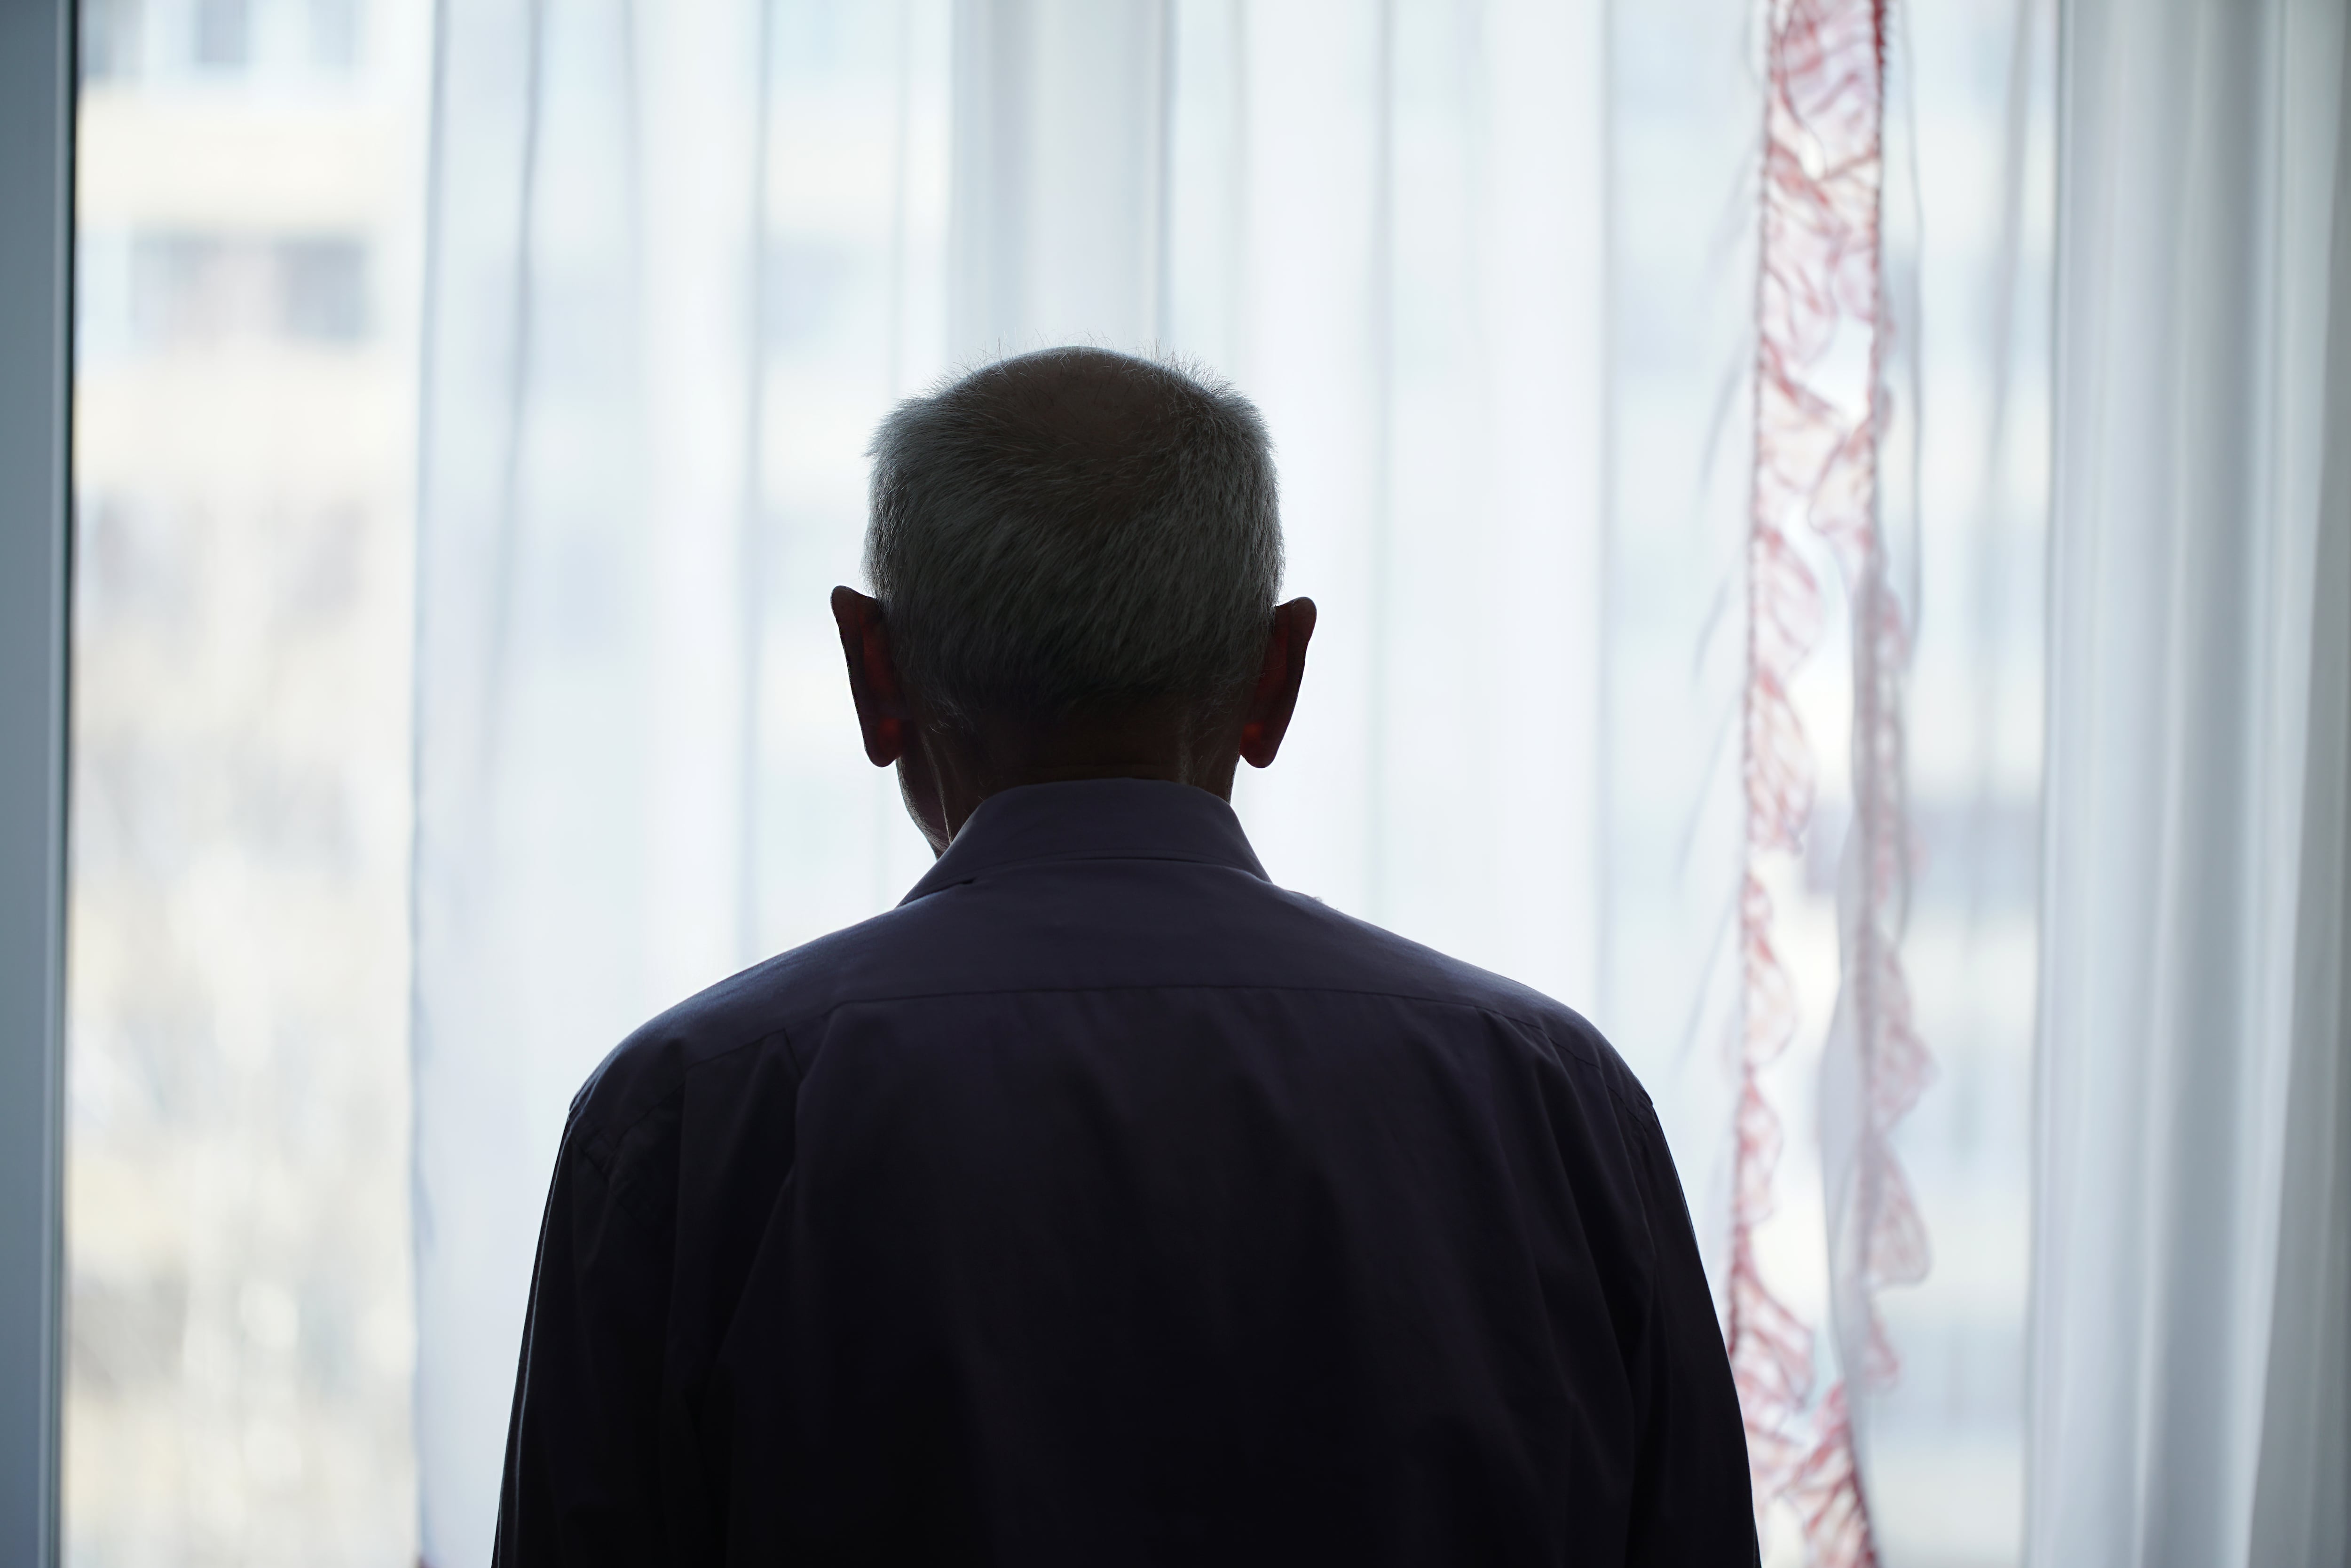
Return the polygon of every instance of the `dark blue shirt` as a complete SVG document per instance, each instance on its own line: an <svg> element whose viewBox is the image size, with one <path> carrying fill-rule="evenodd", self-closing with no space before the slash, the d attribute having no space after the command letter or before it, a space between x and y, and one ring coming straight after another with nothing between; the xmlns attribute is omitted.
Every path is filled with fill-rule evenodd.
<svg viewBox="0 0 2351 1568"><path fill-rule="evenodd" d="M645 1025L600 1066L574 1103L549 1198L510 1429L496 1555L509 1568L561 1563L1752 1563L1757 1551L1735 1390L1670 1156L1642 1086L1591 1024L1552 1000L1271 885L1225 803L1181 784L1112 780L1021 788L989 799L897 909L746 970Z"/></svg>

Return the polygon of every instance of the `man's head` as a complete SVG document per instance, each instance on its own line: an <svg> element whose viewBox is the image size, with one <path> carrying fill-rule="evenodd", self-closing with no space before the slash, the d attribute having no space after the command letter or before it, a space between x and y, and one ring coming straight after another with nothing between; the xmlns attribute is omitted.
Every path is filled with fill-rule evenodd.
<svg viewBox="0 0 2351 1568"><path fill-rule="evenodd" d="M833 600L871 758L898 765L911 811L940 847L985 795L1020 783L1102 776L1167 777L1228 793L1235 760L1270 763L1293 702L1314 612L1307 601L1277 606L1282 550L1270 449L1258 412L1237 393L1168 366L1095 350L1063 348L1000 361L897 408L876 434L866 564L876 598L836 589Z"/></svg>

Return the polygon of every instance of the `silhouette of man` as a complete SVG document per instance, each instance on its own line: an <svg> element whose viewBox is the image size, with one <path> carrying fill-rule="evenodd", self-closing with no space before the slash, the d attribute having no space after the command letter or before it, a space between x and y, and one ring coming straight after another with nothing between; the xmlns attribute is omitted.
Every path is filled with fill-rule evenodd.
<svg viewBox="0 0 2351 1568"><path fill-rule="evenodd" d="M907 808L939 858L896 909L733 977L643 1027L600 1066L573 1103L546 1212L507 1456L496 1556L503 1564L805 1563L1751 1563L1757 1555L1744 1441L1732 1382L1676 1173L1647 1096L1602 1036L1562 1005L1271 885L1227 803L1238 762L1273 764L1300 693L1315 606L1277 600L1282 553L1270 444L1250 403L1173 367L1063 348L996 363L893 412L875 438L866 596L841 587L832 600L867 756L897 770Z"/></svg>

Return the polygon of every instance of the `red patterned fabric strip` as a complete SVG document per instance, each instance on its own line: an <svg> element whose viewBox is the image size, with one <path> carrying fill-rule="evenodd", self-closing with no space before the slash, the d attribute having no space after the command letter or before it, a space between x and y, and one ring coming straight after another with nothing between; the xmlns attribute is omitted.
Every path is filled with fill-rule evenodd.
<svg viewBox="0 0 2351 1568"><path fill-rule="evenodd" d="M1874 1307L1876 1290L1924 1277L1926 1235L1887 1139L1892 1126L1916 1102L1931 1065L1915 1029L1898 949L1909 883L1901 698L1910 638L1902 601L1889 580L1876 481L1886 401L1882 228L1888 0L1774 0L1770 14L1757 319L1755 449L1748 552L1748 682L1742 722L1747 861L1740 913L1744 978L1728 1341L1747 1423L1759 1520L1775 1499L1792 1505L1816 1563L1842 1568L1876 1562L1844 1383L1813 1403L1813 1329L1774 1295L1758 1268L1753 1235L1770 1213L1782 1134L1761 1082L1799 1025L1791 983L1773 945L1773 910L1761 871L1768 856L1799 853L1815 795L1813 756L1788 693L1793 674L1822 634L1821 589L1786 532L1800 517L1831 547L1854 614L1853 852L1860 858L1844 918L1844 1006L1862 1078L1862 1123L1850 1172L1823 1173L1851 1199L1835 1224L1855 1227L1857 1279L1839 1281L1841 1298L1865 1302L1867 1347L1845 1374L1883 1387L1899 1364ZM1865 380L1851 366L1857 340L1867 342Z"/></svg>

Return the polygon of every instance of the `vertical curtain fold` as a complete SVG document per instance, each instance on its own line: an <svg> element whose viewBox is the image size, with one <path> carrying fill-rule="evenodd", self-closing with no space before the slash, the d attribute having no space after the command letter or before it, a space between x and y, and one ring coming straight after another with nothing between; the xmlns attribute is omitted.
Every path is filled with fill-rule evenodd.
<svg viewBox="0 0 2351 1568"><path fill-rule="evenodd" d="M2351 1560L2351 996L2346 990L2351 967L2351 26L2345 26L2335 83L2336 119L2327 276L2317 534L2313 552L2311 630L2287 1103L2283 1134L2278 1257L2249 1563L2305 1568ZM2315 68L2327 68L2322 40L2313 40Z"/></svg>
<svg viewBox="0 0 2351 1568"><path fill-rule="evenodd" d="M436 92L419 507L413 1052L419 1348L416 1380L423 1552L437 1568L486 1559L539 1206L569 1098L595 1062L636 1022L747 960L743 792L750 751L744 577L750 503L754 152L760 93L758 0L484 0L443 7Z"/></svg>
<svg viewBox="0 0 2351 1568"><path fill-rule="evenodd" d="M2351 302L2336 283L2345 8L2326 0L2224 5L2189 0L2076 0L2064 13L2056 402L2032 1330L2031 1560L2072 1565L2343 1561L2340 1418L2307 1418L2297 1433L2335 1444L2297 1451L2264 1413L2264 1390L2340 1375L2342 1301L2339 1136L2324 1092L2340 1071L2341 622L2351 608L2338 588L2343 509L2325 486L2343 459L2346 408L2328 382L2326 342ZM2252 1550L2295 1534L2255 1502L2334 1521L2288 1559ZM2308 1109L2288 1115L2297 1078L2314 1094Z"/></svg>
<svg viewBox="0 0 2351 1568"><path fill-rule="evenodd" d="M1090 341L1125 351L1147 351L1162 340L1171 0L963 0L955 10L954 181L949 236L950 356L965 364L1069 341Z"/></svg>

